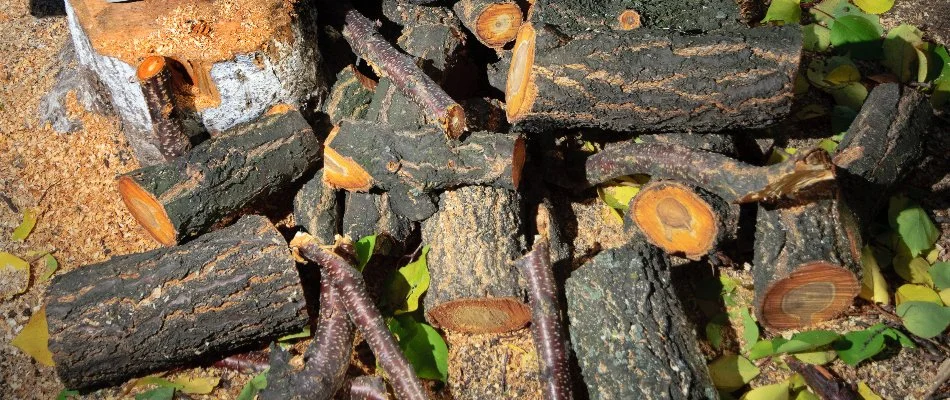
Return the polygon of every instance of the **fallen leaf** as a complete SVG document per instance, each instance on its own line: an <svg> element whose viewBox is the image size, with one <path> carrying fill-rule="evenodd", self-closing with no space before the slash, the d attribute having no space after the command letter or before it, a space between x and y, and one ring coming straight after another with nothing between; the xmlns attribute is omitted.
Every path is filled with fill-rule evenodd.
<svg viewBox="0 0 950 400"><path fill-rule="evenodd" d="M912 333L923 338L931 338L941 334L950 324L950 307L941 306L931 302L911 301L907 301L897 306L896 312L903 322L905 327Z"/></svg>
<svg viewBox="0 0 950 400"><path fill-rule="evenodd" d="M714 385L720 389L731 392L740 388L759 375L761 370L744 357L736 355L723 355L709 364L709 369Z"/></svg>
<svg viewBox="0 0 950 400"><path fill-rule="evenodd" d="M23 212L22 222L14 230L11 235L11 241L18 242L24 241L27 238L34 228L37 221L37 211L34 209L28 209Z"/></svg>
<svg viewBox="0 0 950 400"><path fill-rule="evenodd" d="M773 0L769 6L766 15L762 21L763 22L799 23L801 19L801 6L799 0Z"/></svg>
<svg viewBox="0 0 950 400"><path fill-rule="evenodd" d="M855 4L865 12L872 14L881 14L888 11L894 6L895 0L853 0Z"/></svg>
<svg viewBox="0 0 950 400"><path fill-rule="evenodd" d="M940 298L939 294L927 286L914 284L904 284L898 288L895 294L895 303L898 305L910 301L919 301L930 302L942 306L943 302Z"/></svg>
<svg viewBox="0 0 950 400"><path fill-rule="evenodd" d="M48 348L48 341L49 335L44 305L38 311L33 314L28 322L20 332L10 343L35 359L39 363L47 366L51 366L55 365L51 353Z"/></svg>
<svg viewBox="0 0 950 400"><path fill-rule="evenodd" d="M19 294L23 293L28 289L30 277L30 266L28 262L7 252L0 252L0 298L7 299Z"/></svg>
<svg viewBox="0 0 950 400"><path fill-rule="evenodd" d="M883 400L882 397L873 392L869 386L863 381L858 381L858 393L860 397L861 395L862 400Z"/></svg>
<svg viewBox="0 0 950 400"><path fill-rule="evenodd" d="M58 262L55 257L48 253L43 256L42 260L45 267L45 272L39 277L39 281L43 282L51 278L54 274L58 268Z"/></svg>
<svg viewBox="0 0 950 400"><path fill-rule="evenodd" d="M788 382L783 382L781 383L754 388L741 396L740 400L789 400L789 386Z"/></svg>
<svg viewBox="0 0 950 400"><path fill-rule="evenodd" d="M251 379L242 389L236 400L253 400L260 390L262 390L267 387L267 375L269 370L265 370Z"/></svg>
<svg viewBox="0 0 950 400"><path fill-rule="evenodd" d="M861 297L867 300L882 304L890 304L890 299L888 289L888 285L881 271L871 246L865 246L862 250L861 260L863 272L862 283L860 294Z"/></svg>

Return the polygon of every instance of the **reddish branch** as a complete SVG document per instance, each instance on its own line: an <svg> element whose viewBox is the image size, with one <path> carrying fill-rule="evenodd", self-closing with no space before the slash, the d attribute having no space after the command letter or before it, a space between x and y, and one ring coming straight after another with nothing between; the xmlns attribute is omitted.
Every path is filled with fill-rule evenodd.
<svg viewBox="0 0 950 400"><path fill-rule="evenodd" d="M388 400L388 396L386 388L382 378L374 375L362 376L355 378L350 381L350 400Z"/></svg>
<svg viewBox="0 0 950 400"><path fill-rule="evenodd" d="M290 245L298 255L321 266L323 273L327 274L335 287L339 290L344 307L352 320L360 330L388 376L398 399L426 399L425 391L411 364L407 361L385 323L380 313L369 296L362 275L349 263L339 256L321 248L314 237L304 233L298 233Z"/></svg>
<svg viewBox="0 0 950 400"><path fill-rule="evenodd" d="M267 354L262 351L254 351L246 353L233 355L214 362L212 367L237 371L245 373L261 373L269 367Z"/></svg>
<svg viewBox="0 0 950 400"><path fill-rule="evenodd" d="M814 392L822 399L827 400L857 400L862 398L850 386L825 368L819 365L813 365L804 363L792 357L787 357L785 360L791 369L801 374L809 387Z"/></svg>
<svg viewBox="0 0 950 400"><path fill-rule="evenodd" d="M568 342L565 336L550 257L549 245L545 239L536 243L531 251L514 263L521 270L527 281L532 314L531 329L538 352L545 399L552 400L564 400L573 398L568 361Z"/></svg>

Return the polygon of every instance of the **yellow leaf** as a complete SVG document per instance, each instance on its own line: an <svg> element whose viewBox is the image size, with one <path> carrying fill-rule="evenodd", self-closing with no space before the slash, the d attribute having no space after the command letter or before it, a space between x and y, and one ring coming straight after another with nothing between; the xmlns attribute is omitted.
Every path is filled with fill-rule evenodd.
<svg viewBox="0 0 950 400"><path fill-rule="evenodd" d="M38 362L47 366L53 366L54 364L51 353L48 348L48 339L49 335L44 305L39 311L34 313L29 321L21 331L10 343L32 357Z"/></svg>
<svg viewBox="0 0 950 400"><path fill-rule="evenodd" d="M7 252L0 252L0 299L6 299L18 294L25 292L28 288L30 276L30 265L26 261Z"/></svg>
<svg viewBox="0 0 950 400"><path fill-rule="evenodd" d="M865 246L862 250L861 261L863 270L862 287L861 285L860 297L867 300L883 304L889 304L888 285L881 272L878 264L872 250L869 246Z"/></svg>
<svg viewBox="0 0 950 400"><path fill-rule="evenodd" d="M832 361L837 357L837 353L833 350L827 351L816 351L799 353L795 353L794 356L801 361L810 364L819 365L823 365L828 363Z"/></svg>
<svg viewBox="0 0 950 400"><path fill-rule="evenodd" d="M18 242L26 239L32 231L35 226L37 219L37 212L33 209L26 209L23 214L23 219L20 225L16 228L14 230L11 235L11 241Z"/></svg>
<svg viewBox="0 0 950 400"><path fill-rule="evenodd" d="M855 65L851 64L840 64L825 75L825 81L832 86L836 87L851 83L860 81L861 77L860 73Z"/></svg>
<svg viewBox="0 0 950 400"><path fill-rule="evenodd" d="M858 6L862 10L867 13L872 14L881 14L891 9L895 5L895 0L853 0L854 4Z"/></svg>
<svg viewBox="0 0 950 400"><path fill-rule="evenodd" d="M931 302L940 305L944 305L939 295L932 289L924 285L910 284L904 284L897 289L895 296L896 304L899 305L904 302L911 301L918 301Z"/></svg>
<svg viewBox="0 0 950 400"><path fill-rule="evenodd" d="M928 263L931 264L935 264L938 259L940 251L942 251L942 247L938 244L926 254L925 258Z"/></svg>
<svg viewBox="0 0 950 400"><path fill-rule="evenodd" d="M179 390L187 394L208 394L219 384L220 378L215 376L199 377L188 377L186 376L175 379L172 381Z"/></svg>
<svg viewBox="0 0 950 400"><path fill-rule="evenodd" d="M950 306L950 288L942 290L939 294L939 295L942 301L946 306Z"/></svg>
<svg viewBox="0 0 950 400"><path fill-rule="evenodd" d="M789 382L783 382L781 383L754 388L742 396L740 400L789 400Z"/></svg>
<svg viewBox="0 0 950 400"><path fill-rule="evenodd" d="M896 273L905 280L911 283L921 284L932 287L934 284L932 278L929 273L930 264L924 259L920 257L916 257L908 259L906 255L898 254L894 259L894 268Z"/></svg>
<svg viewBox="0 0 950 400"><path fill-rule="evenodd" d="M863 381L859 381L858 386L858 394L861 396L862 400L883 400L882 397L873 392L867 384Z"/></svg>

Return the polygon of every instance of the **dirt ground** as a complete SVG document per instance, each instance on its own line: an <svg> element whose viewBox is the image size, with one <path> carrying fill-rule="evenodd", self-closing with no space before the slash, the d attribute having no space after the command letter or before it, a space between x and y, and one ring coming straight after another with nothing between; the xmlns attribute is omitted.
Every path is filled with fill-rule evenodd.
<svg viewBox="0 0 950 400"><path fill-rule="evenodd" d="M0 250L22 255L32 250L50 251L60 261L60 273L119 255L144 251L158 247L126 212L114 185L115 176L137 167L116 118L88 113L73 99L67 102L70 115L83 123L83 130L63 135L37 122L37 111L41 97L49 91L60 66L58 54L69 38L64 17L36 18L30 15L30 0L0 0L0 186ZM458 381L474 384L496 379L502 391L523 398L537 398L535 352L525 331L498 338L449 334L451 370ZM63 388L52 367L43 366L9 344L33 314L40 309L47 282L39 282L35 267L28 291L0 304L0 399L53 399ZM836 360L830 367L850 382L864 381L879 394L891 399L918 398L934 380L939 362L905 349L893 357L851 368ZM934 196L927 201L943 231L942 246L949 249L950 215L947 211L950 188L947 177L930 177L919 178ZM213 375L222 377L222 383L211 395L191 397L201 399L233 399L251 375L210 368L178 372L184 374ZM842 332L871 325L887 317L866 305L854 307L849 316L821 327ZM40 212L36 228L24 243L8 242L10 231L19 224L23 211L32 208ZM495 375L467 375L464 360L474 359L466 351L492 362L503 360L510 365ZM129 398L139 390L126 385L93 393L87 398ZM780 380L790 373L774 368L765 370L752 386ZM748 287L751 279L747 269L738 268L731 273ZM939 154L950 147L938 147L930 165L945 165ZM56 6L39 7L46 13L56 13ZM940 259L949 259L945 250Z"/></svg>

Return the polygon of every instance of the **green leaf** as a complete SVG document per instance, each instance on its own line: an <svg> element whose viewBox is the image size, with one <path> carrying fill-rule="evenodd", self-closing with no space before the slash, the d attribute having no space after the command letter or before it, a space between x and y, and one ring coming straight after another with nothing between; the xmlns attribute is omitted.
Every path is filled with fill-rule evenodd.
<svg viewBox="0 0 950 400"><path fill-rule="evenodd" d="M906 255L898 254L893 260L895 272L904 279L909 282L929 286L935 285L928 271L930 266L922 257L916 257L908 259Z"/></svg>
<svg viewBox="0 0 950 400"><path fill-rule="evenodd" d="M12 232L10 240L14 242L22 242L27 238L34 228L37 221L37 211L34 209L26 209L23 213L22 221Z"/></svg>
<svg viewBox="0 0 950 400"><path fill-rule="evenodd" d="M815 20L821 23L828 24L834 23L835 19L846 15L863 14L859 9L848 2L848 0L824 0L816 6L811 8L809 12L814 16Z"/></svg>
<svg viewBox="0 0 950 400"><path fill-rule="evenodd" d="M725 313L720 313L711 319L705 328L706 337L714 348L718 350L721 347L723 339L723 332L728 323L728 315Z"/></svg>
<svg viewBox="0 0 950 400"><path fill-rule="evenodd" d="M771 340L760 340L753 345L749 351L748 355L750 360L756 360L770 356L774 354L773 349L773 344Z"/></svg>
<svg viewBox="0 0 950 400"><path fill-rule="evenodd" d="M762 22L800 23L801 18L801 6L799 0L773 0L768 9L765 17Z"/></svg>
<svg viewBox="0 0 950 400"><path fill-rule="evenodd" d="M833 88L840 88L854 82L859 82L861 78L860 72L853 63L843 63L833 67L825 76L823 80Z"/></svg>
<svg viewBox="0 0 950 400"><path fill-rule="evenodd" d="M759 375L761 370L744 357L736 355L723 355L709 364L709 371L715 386L720 389L731 392L740 388Z"/></svg>
<svg viewBox="0 0 950 400"><path fill-rule="evenodd" d="M926 79L927 63L927 58L924 56L922 65L919 61L918 53L920 48L924 46L923 33L913 25L902 24L889 31L883 43L883 52L884 58L882 63L897 75L899 81L906 82L918 77L918 68L923 68L923 79Z"/></svg>
<svg viewBox="0 0 950 400"><path fill-rule="evenodd" d="M861 260L863 272L862 283L860 294L861 297L867 300L883 304L889 304L890 297L888 291L888 285L881 271L873 250L870 246L865 246L862 250Z"/></svg>
<svg viewBox="0 0 950 400"><path fill-rule="evenodd" d="M950 288L950 262L942 261L934 263L932 267L928 271L936 288L940 290Z"/></svg>
<svg viewBox="0 0 950 400"><path fill-rule="evenodd" d="M863 59L871 59L879 57L881 50L880 45L881 37L884 33L877 16L862 14L851 14L837 18L830 26L831 31L830 38L831 43L835 48L843 53L850 53L852 57Z"/></svg>
<svg viewBox="0 0 950 400"><path fill-rule="evenodd" d="M803 48L808 51L812 51L819 52L827 50L830 45L830 35L831 31L826 27L814 23L803 26Z"/></svg>
<svg viewBox="0 0 950 400"><path fill-rule="evenodd" d="M825 151L830 154L834 154L838 147L839 143L833 140L829 139L822 139L817 146Z"/></svg>
<svg viewBox="0 0 950 400"><path fill-rule="evenodd" d="M426 257L429 250L429 246L424 246L418 259L397 270L389 284L388 291L389 304L397 315L417 310L419 299L429 286L430 278L427 265Z"/></svg>
<svg viewBox="0 0 950 400"><path fill-rule="evenodd" d="M944 305L938 293L926 286L914 284L905 284L898 288L895 294L895 301L897 305L910 301L918 301L931 302L938 305Z"/></svg>
<svg viewBox="0 0 950 400"><path fill-rule="evenodd" d="M74 397L78 397L80 393L76 390L72 390L66 389L65 388L57 395L56 400L67 400L67 398Z"/></svg>
<svg viewBox="0 0 950 400"><path fill-rule="evenodd" d="M743 395L740 400L789 400L789 386L788 382L783 382L781 383L754 388Z"/></svg>
<svg viewBox="0 0 950 400"><path fill-rule="evenodd" d="M253 377L242 389L236 400L254 400L255 396L262 390L267 387L267 375L270 369L268 369Z"/></svg>
<svg viewBox="0 0 950 400"><path fill-rule="evenodd" d="M815 330L798 333L794 335L788 341L774 347L774 353L795 353L813 350L832 343L842 336L836 332L825 330Z"/></svg>
<svg viewBox="0 0 950 400"><path fill-rule="evenodd" d="M50 254L48 253L43 256L43 262L45 266L45 272L39 277L39 281L42 282L47 280L51 278L58 268L58 261Z"/></svg>
<svg viewBox="0 0 950 400"><path fill-rule="evenodd" d="M932 338L942 333L950 323L950 308L929 302L911 301L907 301L897 306L897 313L901 318L907 330L916 335L923 338Z"/></svg>
<svg viewBox="0 0 950 400"><path fill-rule="evenodd" d="M377 235L371 235L359 239L354 245L356 253L356 257L358 262L357 270L362 271L368 263L372 256L375 246Z"/></svg>
<svg viewBox="0 0 950 400"><path fill-rule="evenodd" d="M896 215L897 230L900 236L910 251L911 256L916 256L929 249L933 246L939 236L939 232L926 212L917 204L911 203Z"/></svg>
<svg viewBox="0 0 950 400"><path fill-rule="evenodd" d="M853 0L855 5L859 7L865 12L872 14L881 14L888 11L894 6L895 0Z"/></svg>
<svg viewBox="0 0 950 400"><path fill-rule="evenodd" d="M173 387L159 387L134 396L136 400L172 400L176 389Z"/></svg>
<svg viewBox="0 0 950 400"><path fill-rule="evenodd" d="M741 312L743 327L743 337L745 345L743 351L747 351L758 341L760 332L759 328L752 316L747 308L743 308Z"/></svg>
<svg viewBox="0 0 950 400"><path fill-rule="evenodd" d="M934 86L934 91L931 97L931 103L934 108L940 110L945 109L950 103L950 55L945 46L938 46L933 51L934 58L934 63L942 66L933 69L940 71L933 82Z"/></svg>
<svg viewBox="0 0 950 400"><path fill-rule="evenodd" d="M882 331L882 334L885 338L889 338L898 342L902 347L909 348L916 348L915 343L901 331L893 328L889 327Z"/></svg>
<svg viewBox="0 0 950 400"><path fill-rule="evenodd" d="M307 338L311 336L311 330L309 325L303 328L301 332L286 335L281 337L277 339L277 342L286 342L294 340L294 339Z"/></svg>
<svg viewBox="0 0 950 400"><path fill-rule="evenodd" d="M881 396L877 395L865 382L859 380L857 391L862 400L883 400Z"/></svg>
<svg viewBox="0 0 950 400"><path fill-rule="evenodd" d="M833 96L837 104L843 106L856 110L860 110L862 107L864 102L868 95L868 90L861 82L851 82L841 87L828 89L827 92Z"/></svg>
<svg viewBox="0 0 950 400"><path fill-rule="evenodd" d="M436 380L446 382L448 370L448 353L446 344L440 334L432 327L427 324L418 322L407 314L390 319L388 325L391 332L397 337L401 350L420 378Z"/></svg>
<svg viewBox="0 0 950 400"><path fill-rule="evenodd" d="M885 327L881 323L864 330L850 332L834 343L834 348L837 353L839 358L848 365L855 366L861 362L874 356L881 352L885 346L885 337L883 334Z"/></svg>
<svg viewBox="0 0 950 400"><path fill-rule="evenodd" d="M832 109L831 116L832 131L841 136L841 137L835 140L839 141L843 138L843 134L847 131L857 115L857 111L848 107L837 105Z"/></svg>
<svg viewBox="0 0 950 400"><path fill-rule="evenodd" d="M834 360L837 356L836 351L830 350L832 351L817 351L797 353L792 355L803 362L815 365L823 365L828 363Z"/></svg>

